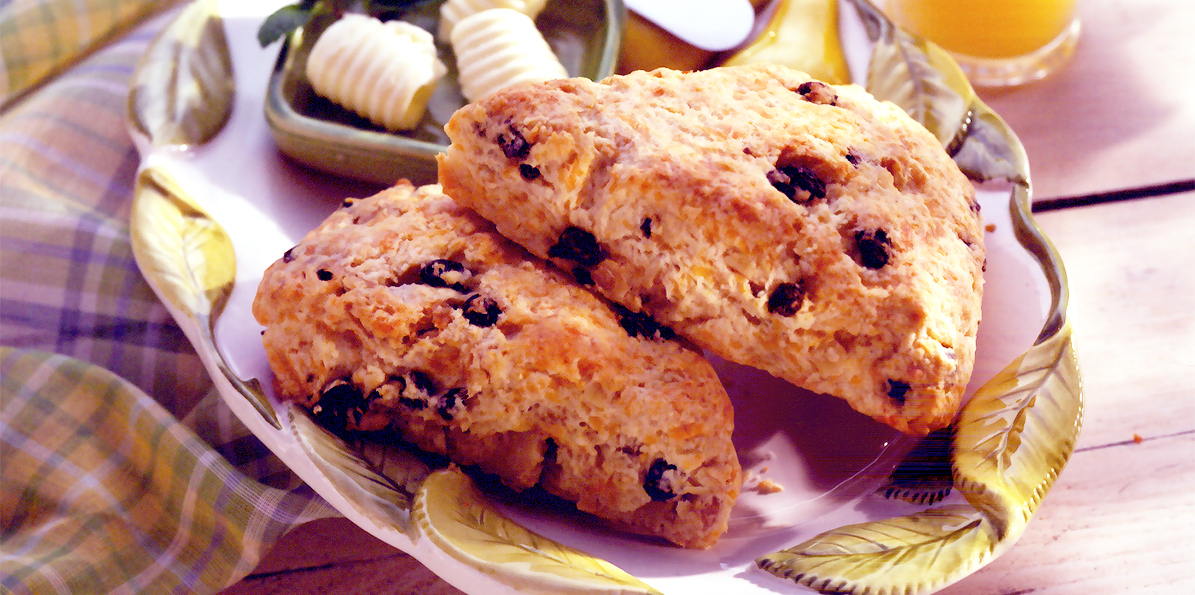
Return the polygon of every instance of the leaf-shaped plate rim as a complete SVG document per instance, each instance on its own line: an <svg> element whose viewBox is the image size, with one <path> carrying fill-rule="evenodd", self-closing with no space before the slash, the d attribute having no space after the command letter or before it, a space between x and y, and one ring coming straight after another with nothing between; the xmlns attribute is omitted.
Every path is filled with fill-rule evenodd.
<svg viewBox="0 0 1195 595"><path fill-rule="evenodd" d="M466 564L498 576L499 580L521 591L548 594L593 594L657 595L661 593L606 561L542 536L513 521L494 506L467 475L454 465L432 472L417 493L413 514L416 521L430 540L451 556ZM476 554L483 551L486 558Z"/></svg>
<svg viewBox="0 0 1195 595"><path fill-rule="evenodd" d="M236 92L232 63L216 0L194 0L154 38L135 69L126 103L126 120L132 136L146 142L163 146L201 145L211 140L229 121ZM154 92L164 86L165 93Z"/></svg>

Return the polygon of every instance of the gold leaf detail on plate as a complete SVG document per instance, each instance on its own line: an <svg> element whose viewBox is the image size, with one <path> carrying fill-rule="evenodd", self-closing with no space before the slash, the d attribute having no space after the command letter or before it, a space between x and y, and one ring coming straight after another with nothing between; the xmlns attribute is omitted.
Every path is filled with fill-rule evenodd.
<svg viewBox="0 0 1195 595"><path fill-rule="evenodd" d="M245 381L234 375L215 346L213 327L234 288L236 267L234 247L226 231L166 172L154 166L140 172L136 180L130 224L132 247L139 270L161 298L171 304L190 324L180 320L191 332L190 338L196 349L209 353L219 370L268 422L276 428L282 428L274 411L256 380Z"/></svg>
<svg viewBox="0 0 1195 595"><path fill-rule="evenodd" d="M797 546L756 559L757 565L768 572L825 593L861 595L879 593L895 593L908 594L932 591L964 576L990 557L995 548L995 540L983 517L968 505L950 505L887 520L846 526L820 535Z"/></svg>
<svg viewBox="0 0 1195 595"><path fill-rule="evenodd" d="M497 580L524 592L549 594L592 593L659 594L656 590L609 563L534 533L505 516L489 502L466 474L453 467L434 472L424 483L417 496L414 513L417 523L434 543L454 558L492 576Z"/></svg>
<svg viewBox="0 0 1195 595"><path fill-rule="evenodd" d="M400 448L373 443L365 450L354 449L342 439L316 424L303 409L288 401L286 405L287 416L295 439L317 468L335 487L337 492L360 514L378 526L397 529L413 540L417 538L415 526L411 521L411 511L416 491L431 470L412 454Z"/></svg>
<svg viewBox="0 0 1195 595"><path fill-rule="evenodd" d="M200 145L212 139L227 122L231 114L235 96L235 84L232 61L223 25L214 0L197 0L186 7L180 15L158 35L142 58L134 75L127 103L127 118L135 129L146 136L155 145Z"/></svg>
<svg viewBox="0 0 1195 595"><path fill-rule="evenodd" d="M216 318L231 293L235 279L235 257L231 239L221 226L204 210L164 171L151 167L142 171L137 178L130 224L134 255L141 271L159 292L174 306L194 319L198 316Z"/></svg>
<svg viewBox="0 0 1195 595"><path fill-rule="evenodd" d="M1068 322L1048 340L1038 343L977 391L958 418L954 451L954 470L959 490L975 507L986 515L1001 538L1018 535L1056 479L1072 453L1081 427L1082 407L1078 364L1073 350L1070 326Z"/></svg>

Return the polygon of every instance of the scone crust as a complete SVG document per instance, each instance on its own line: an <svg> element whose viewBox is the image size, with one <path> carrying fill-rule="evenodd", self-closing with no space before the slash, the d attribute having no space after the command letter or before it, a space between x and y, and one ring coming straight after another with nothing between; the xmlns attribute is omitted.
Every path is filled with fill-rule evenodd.
<svg viewBox="0 0 1195 595"><path fill-rule="evenodd" d="M709 547L724 530L740 484L740 469L732 441L733 415L730 400L709 363L690 346L655 335L630 335L612 306L493 231L492 225L431 187L402 183L371 198L348 201L266 271L253 304L253 315L265 328L262 339L282 397L304 404L335 429L377 430L391 426L420 448L496 474L518 491L536 484L613 523L691 547ZM444 264L431 282L425 269L431 262L459 262L461 271Z"/></svg>
<svg viewBox="0 0 1195 595"><path fill-rule="evenodd" d="M973 187L932 136L893 104L877 101L858 86L830 86L778 65L752 65L685 73L664 69L612 77L597 83L578 79L512 87L459 110L445 127L453 143L438 160L443 191L495 223L500 233L573 273L612 300L645 313L726 359L753 366L808 389L844 397L856 409L905 432L920 434L947 425L955 413L972 370L982 294L983 230ZM588 255L571 247L578 237L592 239Z"/></svg>

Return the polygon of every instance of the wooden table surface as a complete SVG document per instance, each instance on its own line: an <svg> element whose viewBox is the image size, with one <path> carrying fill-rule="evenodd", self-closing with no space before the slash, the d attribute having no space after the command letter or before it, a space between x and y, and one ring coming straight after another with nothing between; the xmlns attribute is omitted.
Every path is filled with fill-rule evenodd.
<svg viewBox="0 0 1195 595"><path fill-rule="evenodd" d="M1069 312L1082 373L1086 412L1075 454L1019 542L1006 554L943 593L980 595L1126 593L1195 593L1195 189L1195 42L1195 3L1190 0L1079 0L1084 31L1076 55L1066 69L1045 80L1010 90L982 91L981 96L1016 130L1030 155L1038 222L1063 256L1071 292ZM459 593L416 562L340 518L306 524L282 539L252 575L225 591L225 595L325 593Z"/></svg>

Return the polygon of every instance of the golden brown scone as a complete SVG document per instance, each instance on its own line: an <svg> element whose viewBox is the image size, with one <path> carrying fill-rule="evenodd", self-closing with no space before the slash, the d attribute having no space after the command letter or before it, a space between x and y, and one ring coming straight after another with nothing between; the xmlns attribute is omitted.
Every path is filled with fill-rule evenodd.
<svg viewBox="0 0 1195 595"><path fill-rule="evenodd" d="M438 186L414 187L404 182L375 196L346 203L265 272L252 309L264 328L263 342L282 397L312 408L317 420L334 430L394 428L418 447L495 474L517 491L536 484L617 525L691 547L709 547L723 531L740 486L740 468L732 442L733 414L727 393L704 357L647 318L617 309L494 232L492 225L442 194Z"/></svg>
<svg viewBox="0 0 1195 595"><path fill-rule="evenodd" d="M830 86L775 65L751 65L684 73L665 69L612 77L598 83L577 79L514 87L458 110L445 129L453 142L438 162L444 192L495 223L500 233L575 274L577 279L633 311L645 313L721 357L765 370L802 387L846 398L854 408L905 432L923 433L950 423L972 370L982 291L983 235L974 189L932 136L893 104L877 101L858 86Z"/></svg>

